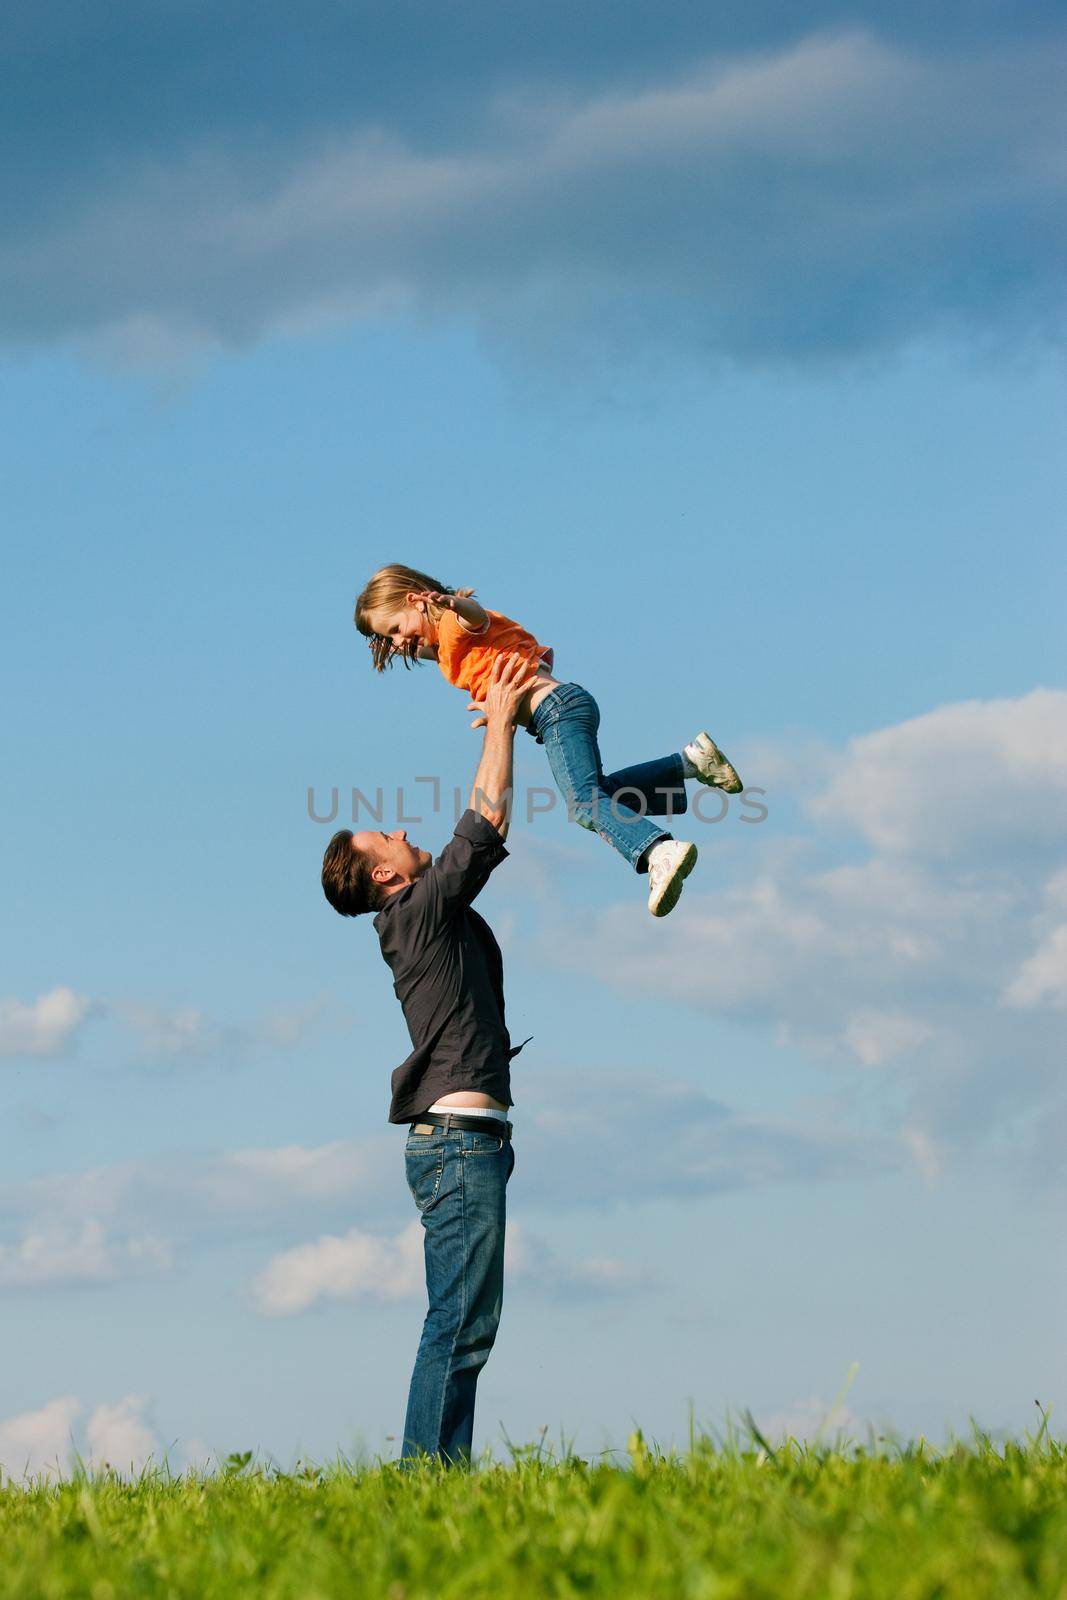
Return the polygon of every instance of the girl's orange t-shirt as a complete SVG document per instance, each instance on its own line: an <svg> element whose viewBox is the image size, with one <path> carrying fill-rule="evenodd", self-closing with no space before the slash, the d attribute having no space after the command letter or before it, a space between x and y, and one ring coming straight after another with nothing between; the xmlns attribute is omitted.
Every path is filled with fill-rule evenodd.
<svg viewBox="0 0 1067 1600"><path fill-rule="evenodd" d="M540 645L534 636L517 623L498 612L488 610L489 625L482 633L467 632L453 611L443 610L438 621L438 664L446 679L457 688L468 690L474 700L484 700L497 654L516 651L534 664L549 650Z"/></svg>

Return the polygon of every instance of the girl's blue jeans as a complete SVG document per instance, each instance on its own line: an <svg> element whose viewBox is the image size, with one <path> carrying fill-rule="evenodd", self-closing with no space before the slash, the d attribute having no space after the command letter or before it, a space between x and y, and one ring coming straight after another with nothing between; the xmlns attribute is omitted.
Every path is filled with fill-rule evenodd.
<svg viewBox="0 0 1067 1600"><path fill-rule="evenodd" d="M427 1134L409 1133L405 1151L406 1178L422 1221L428 1307L410 1386L401 1459L409 1463L424 1453L454 1465L470 1459L477 1380L494 1344L502 1308L506 1186L515 1164L511 1139L492 1133L491 1124L486 1132L438 1128Z"/></svg>
<svg viewBox="0 0 1067 1600"><path fill-rule="evenodd" d="M590 692L576 683L566 683L546 695L536 707L527 730L544 746L558 787L567 804L569 818L600 835L637 870L645 870L640 858L660 839L673 837L668 831L647 819L651 816L672 817L686 812L687 802L681 753L677 752L604 775L597 737L601 710Z"/></svg>

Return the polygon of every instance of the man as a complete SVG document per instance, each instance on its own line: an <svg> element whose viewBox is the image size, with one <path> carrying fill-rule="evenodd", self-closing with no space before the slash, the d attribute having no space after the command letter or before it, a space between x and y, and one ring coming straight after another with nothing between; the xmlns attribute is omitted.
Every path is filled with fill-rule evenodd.
<svg viewBox="0 0 1067 1600"><path fill-rule="evenodd" d="M329 903L344 916L375 910L374 925L408 1024L413 1050L392 1075L391 1123L411 1125L405 1149L406 1177L423 1225L428 1308L411 1382L402 1449L404 1461L425 1453L453 1463L470 1458L477 1379L495 1341L502 1303L506 1186L514 1166L509 1061L516 1054L505 1026L502 959L496 939L471 903L508 852L504 846L509 824L516 709L530 687L535 668L516 654L498 658L476 727L485 725L484 743L469 806L437 861L407 839L406 832L337 832L325 852L321 881Z"/></svg>

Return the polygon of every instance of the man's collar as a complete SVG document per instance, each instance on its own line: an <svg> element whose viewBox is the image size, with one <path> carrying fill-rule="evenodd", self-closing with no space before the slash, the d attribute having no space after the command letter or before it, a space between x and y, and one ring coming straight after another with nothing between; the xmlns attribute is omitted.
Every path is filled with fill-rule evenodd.
<svg viewBox="0 0 1067 1600"><path fill-rule="evenodd" d="M379 908L374 918L374 923L376 924L380 916L393 904L413 888L419 879L415 879L387 897Z"/></svg>

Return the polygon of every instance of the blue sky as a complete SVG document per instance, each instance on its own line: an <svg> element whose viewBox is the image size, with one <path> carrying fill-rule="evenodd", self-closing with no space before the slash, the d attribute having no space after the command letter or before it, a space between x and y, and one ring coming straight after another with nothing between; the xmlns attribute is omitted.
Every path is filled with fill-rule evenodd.
<svg viewBox="0 0 1067 1600"><path fill-rule="evenodd" d="M0 237L7 748L0 1074L9 1139L0 1202L0 1292L16 1358L0 1380L0 1460L10 1471L80 1447L109 1458L393 1448L420 1322L417 1234L386 1099L407 1036L370 926L333 917L316 884L328 828L309 819L306 794L470 783L479 747L460 698L433 668L374 679L350 620L352 596L383 560L412 561L527 623L599 702L608 765L658 755L708 726L767 799L766 822L689 823L702 858L676 912L655 924L621 862L557 813L513 824L509 858L482 898L504 949L513 1034L536 1036L514 1066L517 1161L506 1318L481 1390L480 1442L561 1430L594 1450L639 1422L663 1441L747 1405L769 1425L811 1430L857 1361L842 1420L852 1428L1028 1427L1035 1395L1063 1416L1063 1024L1067 993L1067 694L1063 674L1062 108L1055 87L1067 42L1056 7L921 7L663 8L312 7L297 40L277 7L175 5L16 12L0 65L17 150ZM549 782L541 751L519 736L519 783ZM424 807L413 837L439 850L450 823Z"/></svg>

